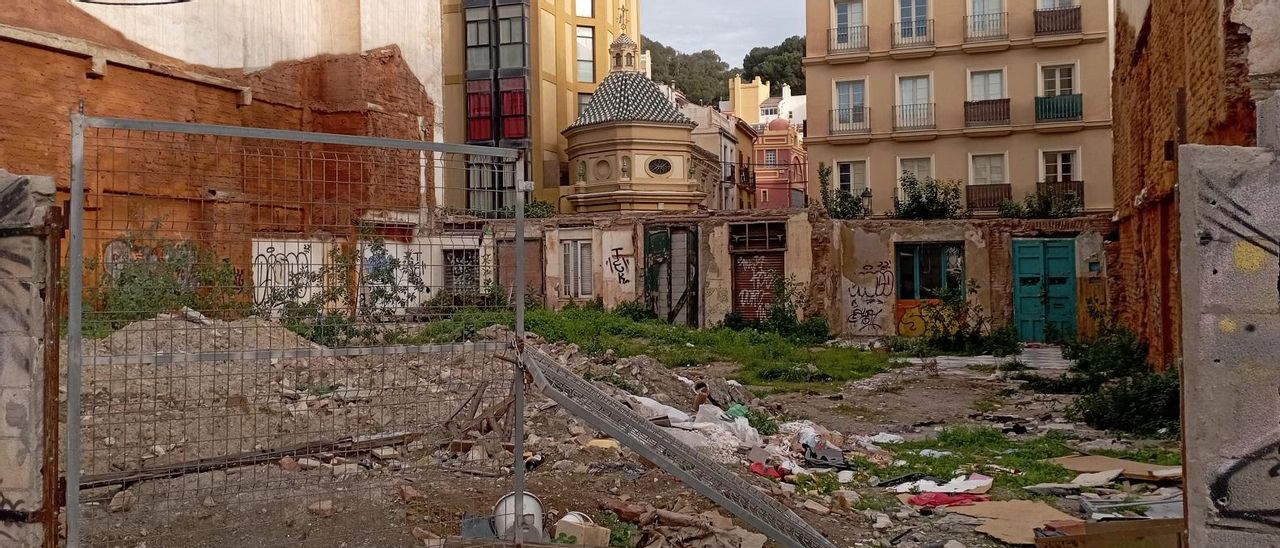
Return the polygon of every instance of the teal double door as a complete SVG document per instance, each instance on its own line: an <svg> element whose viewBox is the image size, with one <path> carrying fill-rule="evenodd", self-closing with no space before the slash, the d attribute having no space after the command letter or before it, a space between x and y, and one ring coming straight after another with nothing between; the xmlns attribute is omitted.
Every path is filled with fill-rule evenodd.
<svg viewBox="0 0 1280 548"><path fill-rule="evenodd" d="M1015 239L1013 243L1014 307L1015 320L1021 340L1031 342L1043 342L1055 331L1061 334L1074 334L1077 328L1077 290L1075 266L1075 241L1071 239Z"/></svg>

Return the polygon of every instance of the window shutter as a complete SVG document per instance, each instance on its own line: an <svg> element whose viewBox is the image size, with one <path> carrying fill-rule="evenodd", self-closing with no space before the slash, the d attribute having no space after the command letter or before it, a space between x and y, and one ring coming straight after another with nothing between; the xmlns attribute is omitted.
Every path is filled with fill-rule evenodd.
<svg viewBox="0 0 1280 548"><path fill-rule="evenodd" d="M580 285L579 294L584 297L593 295L592 272L593 263L591 242L585 241L580 243L579 280Z"/></svg>
<svg viewBox="0 0 1280 548"><path fill-rule="evenodd" d="M573 297L573 286L575 279L573 275L573 263L572 242L562 242L562 284L563 294L567 297Z"/></svg>

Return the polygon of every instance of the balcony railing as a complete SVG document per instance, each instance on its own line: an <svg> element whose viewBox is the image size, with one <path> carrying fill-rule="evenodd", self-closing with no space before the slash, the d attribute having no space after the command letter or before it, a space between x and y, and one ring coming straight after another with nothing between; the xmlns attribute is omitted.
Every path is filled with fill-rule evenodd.
<svg viewBox="0 0 1280 548"><path fill-rule="evenodd" d="M865 134L871 132L870 115L870 108L860 106L842 109L831 110L831 135Z"/></svg>
<svg viewBox="0 0 1280 548"><path fill-rule="evenodd" d="M936 128L933 103L925 103L923 104L900 105L894 106L894 130L913 130L932 129Z"/></svg>
<svg viewBox="0 0 1280 548"><path fill-rule="evenodd" d="M1010 98L989 100L969 101L965 103L965 117L966 127L976 127L1010 125Z"/></svg>
<svg viewBox="0 0 1280 548"><path fill-rule="evenodd" d="M1082 19L1080 6L1063 8L1041 9L1035 11L1035 32L1037 36L1064 34L1074 34L1082 32Z"/></svg>
<svg viewBox="0 0 1280 548"><path fill-rule="evenodd" d="M892 47L897 48L909 48L934 46L933 20L920 18L912 20L899 22L892 25Z"/></svg>
<svg viewBox="0 0 1280 548"><path fill-rule="evenodd" d="M1083 119L1083 97L1080 93L1047 97L1037 97L1035 102L1036 122L1052 122L1077 121Z"/></svg>
<svg viewBox="0 0 1280 548"><path fill-rule="evenodd" d="M1084 199L1084 181L1051 181L1037 183L1037 192L1041 194L1050 196L1056 200L1062 200L1068 198L1073 198L1083 203Z"/></svg>
<svg viewBox="0 0 1280 548"><path fill-rule="evenodd" d="M1007 12L972 15L965 17L965 38L967 42L975 42L1008 39Z"/></svg>
<svg viewBox="0 0 1280 548"><path fill-rule="evenodd" d="M967 205L969 210L982 211L993 211L998 210L1001 204L1012 199L1011 184L984 184L982 185L969 185L965 187Z"/></svg>
<svg viewBox="0 0 1280 548"><path fill-rule="evenodd" d="M868 51L868 26L849 26L829 29L829 54L835 54L863 52Z"/></svg>

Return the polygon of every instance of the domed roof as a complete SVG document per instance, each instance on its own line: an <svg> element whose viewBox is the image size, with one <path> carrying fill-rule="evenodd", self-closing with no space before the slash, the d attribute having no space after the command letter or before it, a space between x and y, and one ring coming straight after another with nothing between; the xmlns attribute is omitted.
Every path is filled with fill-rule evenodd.
<svg viewBox="0 0 1280 548"><path fill-rule="evenodd" d="M568 129L604 123L617 123L638 122L672 124L696 127L697 124L680 112L672 102L662 92L655 83L643 74L638 72L615 71L606 76L579 117Z"/></svg>
<svg viewBox="0 0 1280 548"><path fill-rule="evenodd" d="M638 44L631 38L627 34L623 33L611 44L611 48L616 48L622 46L638 47Z"/></svg>
<svg viewBox="0 0 1280 548"><path fill-rule="evenodd" d="M775 131L789 129L791 125L789 120L781 118L779 118L772 121L767 125L767 129Z"/></svg>

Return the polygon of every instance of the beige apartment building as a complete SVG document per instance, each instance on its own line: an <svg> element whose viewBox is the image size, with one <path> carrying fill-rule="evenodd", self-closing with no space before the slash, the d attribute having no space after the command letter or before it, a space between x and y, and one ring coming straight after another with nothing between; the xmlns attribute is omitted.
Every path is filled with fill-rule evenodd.
<svg viewBox="0 0 1280 548"><path fill-rule="evenodd" d="M526 149L528 175L536 184L534 198L567 208L572 180L567 153L568 142L561 132L576 121L604 77L611 72L610 44L623 34L639 38L639 0L442 0L442 32L445 139L450 142ZM489 169L450 170L444 174L443 204L458 208L492 210L508 207L515 180L498 180Z"/></svg>
<svg viewBox="0 0 1280 548"><path fill-rule="evenodd" d="M808 85L809 117L807 129L810 193L817 195L819 163L833 167L832 184L859 194L870 188L874 213L891 212L902 172L964 182L967 207L976 214L995 214L1003 200L1021 200L1036 191L1082 198L1086 212L1112 209L1111 36L1112 9L1107 0L807 0L807 52L805 62Z"/></svg>

